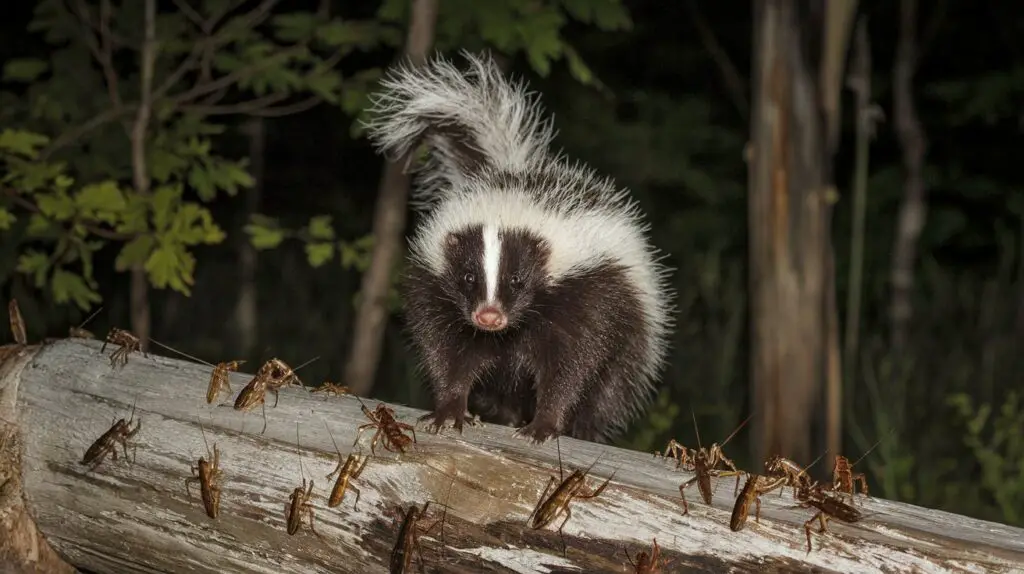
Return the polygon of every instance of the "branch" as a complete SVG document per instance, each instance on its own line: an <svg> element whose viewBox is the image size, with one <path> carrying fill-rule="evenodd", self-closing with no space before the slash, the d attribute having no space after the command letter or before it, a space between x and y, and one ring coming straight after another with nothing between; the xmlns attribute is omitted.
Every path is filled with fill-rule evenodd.
<svg viewBox="0 0 1024 574"><path fill-rule="evenodd" d="M694 492L689 517L682 516L678 485L694 475L644 453L566 438L536 446L515 438L511 428L485 424L466 428L463 434L417 432L417 443L403 454L387 452L379 443L361 475L350 483L361 491L357 506L350 490L337 508L326 507L332 481L322 480L339 460L332 436L345 455L369 452L370 432L354 447L358 425L368 422L355 397L321 397L296 388L281 389L279 406L268 405L265 434L259 409L251 413L204 403L210 366L133 353L124 369L112 370L97 341L61 340L26 350L0 366L0 416L22 423L26 506L56 550L77 560L76 567L101 572L175 571L182 564L196 565L197 571L231 574L259 570L293 574L335 569L357 572L381 572L400 534L387 514L395 508L433 501L424 528L444 516L444 526L421 538L424 566L449 572L507 572L510 560L530 571L550 570L592 572L625 571L624 545L633 556L656 538L671 571L943 571L955 560L958 570L1009 571L1024 567L1023 529L876 498L858 497L858 509L866 516L854 526L831 520L828 534L812 533L813 551L807 552L803 524L814 512L796 507L789 489L762 497L759 524L751 518L740 532L728 531L734 481L712 477L713 505L705 505ZM566 470L586 467L601 457L585 482L592 489L616 471L614 479L599 497L571 501L571 515L564 526L565 556L558 528L565 514L537 531L525 524L550 475L559 476L559 450ZM134 405L140 432L129 440L137 446L133 465L107 459L93 472L79 462L90 444L117 418L128 418ZM218 519L205 515L195 484L189 498L183 481L199 456L208 457L203 438L218 446L221 494ZM319 537L309 531L307 518L293 537L285 532L284 504L303 478L313 478L314 525ZM414 421L423 411L390 404L399 421ZM252 376L232 372L229 385L236 394Z"/></svg>
<svg viewBox="0 0 1024 574"><path fill-rule="evenodd" d="M718 41L712 29L701 13L694 0L688 0L687 5L688 11L705 48L710 54L717 66L725 84L726 90L735 107L745 120L749 115L749 104L746 96L747 90L746 84L725 49Z"/></svg>
<svg viewBox="0 0 1024 574"><path fill-rule="evenodd" d="M101 67L110 100L116 109L122 107L122 102L119 92L117 75L113 65L111 40L109 26L111 8L109 0L102 0L98 26L93 26L89 12L84 0L76 0L77 14L84 27L82 31L85 43ZM99 42L93 33L93 29L98 31Z"/></svg>
<svg viewBox="0 0 1024 574"><path fill-rule="evenodd" d="M135 112L137 106L133 103L119 109L111 108L76 126L65 131L52 141L39 155L39 160L45 160L61 149L73 143L90 132L111 122L127 116Z"/></svg>
<svg viewBox="0 0 1024 574"><path fill-rule="evenodd" d="M141 99L132 129L132 162L133 182L137 192L141 194L148 193L150 185L145 152L148 128L152 112L152 85L157 48L156 43L155 21L156 15L156 0L145 0L144 27L144 40L140 56L141 60L140 67L140 89Z"/></svg>
<svg viewBox="0 0 1024 574"><path fill-rule="evenodd" d="M160 99L170 90L190 71L196 68L197 64L204 71L197 80L193 90L197 88L199 83L209 81L209 65L213 52L222 45L229 42L227 35L214 35L213 31L219 23L236 5L227 4L220 12L213 14L209 20L202 20L201 16L195 14L201 21L199 27L206 37L196 43L193 49L185 59L165 80L155 91L155 99ZM269 15L272 9L281 0L266 0L247 13L236 18L240 21L238 27L251 29L260 25ZM181 0L174 0L178 2L185 3Z"/></svg>
<svg viewBox="0 0 1024 574"><path fill-rule="evenodd" d="M188 91L169 98L171 105L175 107L184 105L190 101L207 94L226 88L243 80L266 68L273 66L305 49L304 45L295 45L261 61L206 83L197 85Z"/></svg>
<svg viewBox="0 0 1024 574"><path fill-rule="evenodd" d="M73 223L82 225L88 233L112 241L127 241L135 238L135 235L118 232L75 220ZM8 187L2 189L3 195L16 205L34 214L41 214L42 212L36 204L26 198L16 190Z"/></svg>
<svg viewBox="0 0 1024 574"><path fill-rule="evenodd" d="M294 103L276 107L272 105L287 97L282 95L273 97L269 96L255 100L222 106L212 105L195 105L182 108L182 110L206 116L243 114L244 115L267 118L288 116L306 111L313 108L324 101L320 96L312 96Z"/></svg>
<svg viewBox="0 0 1024 574"><path fill-rule="evenodd" d="M206 20L202 16L202 15L193 8L184 0L173 0L174 5L194 24L202 30L206 24Z"/></svg>

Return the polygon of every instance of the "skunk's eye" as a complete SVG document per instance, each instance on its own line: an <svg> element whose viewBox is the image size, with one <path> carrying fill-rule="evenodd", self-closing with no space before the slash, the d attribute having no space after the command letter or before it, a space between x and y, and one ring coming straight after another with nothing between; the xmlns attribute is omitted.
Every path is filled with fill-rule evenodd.
<svg viewBox="0 0 1024 574"><path fill-rule="evenodd" d="M474 283L476 279L474 274L472 273L466 273L463 278L465 282L469 284L473 284Z"/></svg>
<svg viewBox="0 0 1024 574"><path fill-rule="evenodd" d="M509 281L510 285L513 289L519 289L522 285L522 280L520 276L516 274L511 276Z"/></svg>

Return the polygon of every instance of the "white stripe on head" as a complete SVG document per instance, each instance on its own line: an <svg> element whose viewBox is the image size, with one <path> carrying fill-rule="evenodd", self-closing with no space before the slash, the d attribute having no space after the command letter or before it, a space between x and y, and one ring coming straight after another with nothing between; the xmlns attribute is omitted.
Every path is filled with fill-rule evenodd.
<svg viewBox="0 0 1024 574"><path fill-rule="evenodd" d="M483 228L484 259L483 264L485 276L486 295L488 303L493 303L496 299L498 278L501 253L501 243L496 225L485 225Z"/></svg>

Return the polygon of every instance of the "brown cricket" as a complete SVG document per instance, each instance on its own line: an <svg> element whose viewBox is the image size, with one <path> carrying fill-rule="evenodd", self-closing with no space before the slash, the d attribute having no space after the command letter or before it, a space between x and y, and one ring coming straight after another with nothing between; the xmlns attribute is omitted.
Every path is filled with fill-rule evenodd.
<svg viewBox="0 0 1024 574"><path fill-rule="evenodd" d="M328 481L337 473L337 478L330 494L327 507L333 508L338 506L342 501L347 490L352 490L355 494L354 509L358 511L358 504L361 494L359 489L350 483L354 479L358 479L369 461L369 457L362 457L362 461L356 454L352 453L343 461L341 452L326 421L323 421L338 453L339 458L337 467L325 477Z"/></svg>
<svg viewBox="0 0 1024 574"><path fill-rule="evenodd" d="M227 362L222 362L217 364L212 371L207 391L206 398L207 404L214 403L222 388L231 393L231 388L229 382L229 373L237 371L240 366L246 362L245 360L234 360Z"/></svg>
<svg viewBox="0 0 1024 574"><path fill-rule="evenodd" d="M701 446L695 416L691 410L698 443L698 449L690 454L691 463L695 476L686 482L680 485L679 489L684 505L684 515L688 514L688 503L685 496L685 489L696 482L702 498L709 507L712 503L711 476L723 477L736 476L734 495L739 491L740 477L744 472L738 470L735 465L724 453L723 448L752 417L748 416L721 444L715 443L710 447L706 449ZM731 470L726 471L716 470L718 464L722 464Z"/></svg>
<svg viewBox="0 0 1024 574"><path fill-rule="evenodd" d="M563 546L563 556L566 551L563 530L566 523L571 517L570 503L575 499L590 499L599 496L608 485L614 476L614 472L594 492L588 489L586 483L586 477L600 457L584 470L575 469L568 477L563 478L563 473L560 452L560 443L556 440L559 458L559 484L549 496L548 492L555 481L555 477L551 476L536 506L527 521L532 529L540 529L545 527L564 512L565 518L557 529Z"/></svg>
<svg viewBox="0 0 1024 574"><path fill-rule="evenodd" d="M13 337L15 341L18 345L27 345L27 334L25 322L21 313L19 305L16 299L12 298L9 303L8 309L10 326Z"/></svg>
<svg viewBox="0 0 1024 574"><path fill-rule="evenodd" d="M667 561L659 563L660 555L660 548L655 537L650 554L646 551L641 551L637 553L635 562L629 555L628 550L626 552L626 556L635 574L658 574L661 567L667 565Z"/></svg>
<svg viewBox="0 0 1024 574"><path fill-rule="evenodd" d="M212 456L205 436L205 432L201 423L199 423L204 442L207 450L207 456L212 457L209 461L202 457L198 459L197 465L190 468L193 476L185 479L186 492L191 500L190 484L196 482L200 484L201 498L206 514L214 520L219 516L220 490L219 483L222 473L219 469L219 452L216 443L213 447Z"/></svg>
<svg viewBox="0 0 1024 574"><path fill-rule="evenodd" d="M785 477L784 486L791 486L793 489L793 495L796 499L798 489L804 487L809 487L812 483L810 476L807 474L807 470L815 465L827 451L825 451L811 463L805 467L801 467L793 461L779 455L771 455L765 462L765 470L768 476L773 477ZM780 489L780 498L784 490Z"/></svg>
<svg viewBox="0 0 1024 574"><path fill-rule="evenodd" d="M325 381L318 387L312 390L311 393L324 393L324 395L333 395L335 396L350 395L351 393L348 387L340 384L327 381Z"/></svg>
<svg viewBox="0 0 1024 574"><path fill-rule="evenodd" d="M664 458L673 458L677 459L677 469L686 464L690 464L690 460L689 456L690 450L681 443L673 438L668 442L666 447L662 453L655 451L653 456L657 457L660 456Z"/></svg>
<svg viewBox="0 0 1024 574"><path fill-rule="evenodd" d="M845 456L837 455L834 460L832 490L850 496L850 503L855 503L855 484L859 483L860 488L859 493L869 498L869 491L865 473L854 473L853 468L880 444L881 438L876 443L863 453L861 457L851 464Z"/></svg>
<svg viewBox="0 0 1024 574"><path fill-rule="evenodd" d="M830 494L819 484L815 483L809 487L804 487L798 490L797 500L801 502L803 507L813 507L818 511L815 515L804 523L807 545L807 552L811 551L812 547L811 538L811 525L817 520L820 524L819 534L828 532L827 523L830 519L835 518L847 523L855 523L863 518L861 512L852 506L842 502L840 498Z"/></svg>
<svg viewBox="0 0 1024 574"><path fill-rule="evenodd" d="M119 345L118 349L114 350L110 356L111 364L112 368L122 368L127 364L130 354L134 352L142 352L143 356L148 358L147 354L141 351L141 344L139 338L131 332L114 327L109 332L101 348L101 353L103 353L107 344L115 345Z"/></svg>
<svg viewBox="0 0 1024 574"><path fill-rule="evenodd" d="M95 470L108 455L115 461L117 460L117 444L121 445L124 453L125 461L129 459L127 451L128 440L140 431L141 419L135 422L134 429L131 425L134 420L135 404L133 403L131 414L127 421L122 418L115 421L107 431L92 443L85 453L80 463L84 465L90 465L90 470ZM136 445L133 444L133 455L131 459L134 463Z"/></svg>
<svg viewBox="0 0 1024 574"><path fill-rule="evenodd" d="M372 422L359 426L353 446L357 445L363 432L371 427L377 429L372 438L370 447L371 453L375 455L375 446L380 438L384 439L382 443L383 447L392 452L404 453L411 443L417 443L414 425L397 421L394 410L383 403L378 403L374 411L370 411L357 395L363 414ZM411 439L405 432L406 430L412 433Z"/></svg>
<svg viewBox="0 0 1024 574"><path fill-rule="evenodd" d="M314 483L311 477L307 488L306 480L302 468L301 450L299 454L300 475L302 479L302 485L294 489L289 497L289 501L285 505L286 528L289 535L294 535L300 527L303 516L308 516L310 530L319 537L319 533L315 532L313 506L311 502ZM299 424L296 420L297 448L299 448Z"/></svg>
<svg viewBox="0 0 1024 574"><path fill-rule="evenodd" d="M419 537L430 532L440 521L441 525L442 548L444 536L444 523L448 507L447 503L441 505L445 507L441 519L435 521L429 528L419 531L418 526L419 522L425 518L431 503L428 499L421 508L412 504L403 514L399 508L396 518L403 516L397 539L390 556L389 567L389 574L404 574L410 571L413 553L414 550L417 556L420 572L424 571L424 567ZM447 496L450 500L451 491L454 485L454 476Z"/></svg>
<svg viewBox="0 0 1024 574"><path fill-rule="evenodd" d="M95 335L90 331L85 329L84 326L94 318L103 308L102 306L98 308L76 327L69 327L69 337L72 338L91 339L95 339Z"/></svg>
<svg viewBox="0 0 1024 574"><path fill-rule="evenodd" d="M730 523L731 530L738 531L743 529L748 517L751 503L756 504L755 519L759 523L760 505L761 507L760 496L781 487L785 484L786 477L767 477L748 473L746 481L737 498L731 514Z"/></svg>
<svg viewBox="0 0 1024 574"><path fill-rule="evenodd" d="M279 398L278 391L281 387L291 385L302 386L301 382L290 367L279 359L273 358L262 365L253 378L240 392L234 401L233 409L243 411L248 411L261 404L264 424L261 434L265 432L267 424L265 398L268 391L275 393L275 408ZM314 361L320 357L316 357L303 364L300 368Z"/></svg>

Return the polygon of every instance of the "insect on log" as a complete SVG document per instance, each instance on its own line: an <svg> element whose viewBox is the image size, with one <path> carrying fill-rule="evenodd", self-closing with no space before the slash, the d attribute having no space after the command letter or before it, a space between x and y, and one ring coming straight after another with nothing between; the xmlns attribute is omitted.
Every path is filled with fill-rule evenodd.
<svg viewBox="0 0 1024 574"><path fill-rule="evenodd" d="M637 452L565 438L538 446L514 437L512 428L486 424L464 428L464 432L418 433L418 443L402 452L380 448L358 476L359 501L328 508L331 482L322 479L338 467L339 455L324 420L334 434L343 457L360 451L353 444L359 426L369 422L355 396L323 398L296 387L282 387L279 407L267 409L267 431L261 435L261 417L205 402L210 366L155 355L136 355L122 368L112 369L99 340L69 339L0 353L0 362L0 417L18 430L0 435L0 449L20 444L21 468L8 468L17 457L0 457L0 483L13 476L0 491L0 503L11 504L10 488L54 549L75 567L96 572L173 572L188 564L191 573L386 573L398 530L387 510L449 500L441 548L440 529L419 540L426 568L454 572L509 572L508 564L526 564L530 570L603 572L628 567L623 548L633 557L658 540L660 558L673 571L785 571L815 569L821 572L950 571L954 569L994 572L1024 569L1024 530L865 496L857 502L863 518L853 525L834 519L808 554L803 524L814 514L785 492L764 497L760 523L732 533L728 528L734 480L711 477L714 494L711 506L697 505L683 518L677 486L694 475ZM564 524L565 557L557 528L565 518L559 515L548 528L533 529L526 523L551 475L558 476L558 444L565 468L585 468L601 457L587 479L593 489L618 469L614 482L596 499L572 502L572 518ZM119 461L106 460L94 470L79 463L89 446L116 420L130 417L133 401L140 428L127 445L135 448L135 464L122 464L124 449L118 442ZM215 521L183 485L199 457L207 454L204 437L220 451L219 510ZM308 517L295 537L287 535L284 505L301 481L297 463L301 458L307 479L316 478L312 499L317 537L306 531ZM398 422L409 424L425 412L386 402ZM0 530L0 564L9 556L9 531ZM230 373L231 388L241 389L252 374ZM301 422L302 444L296 448L295 422ZM380 401L365 399L373 409Z"/></svg>

